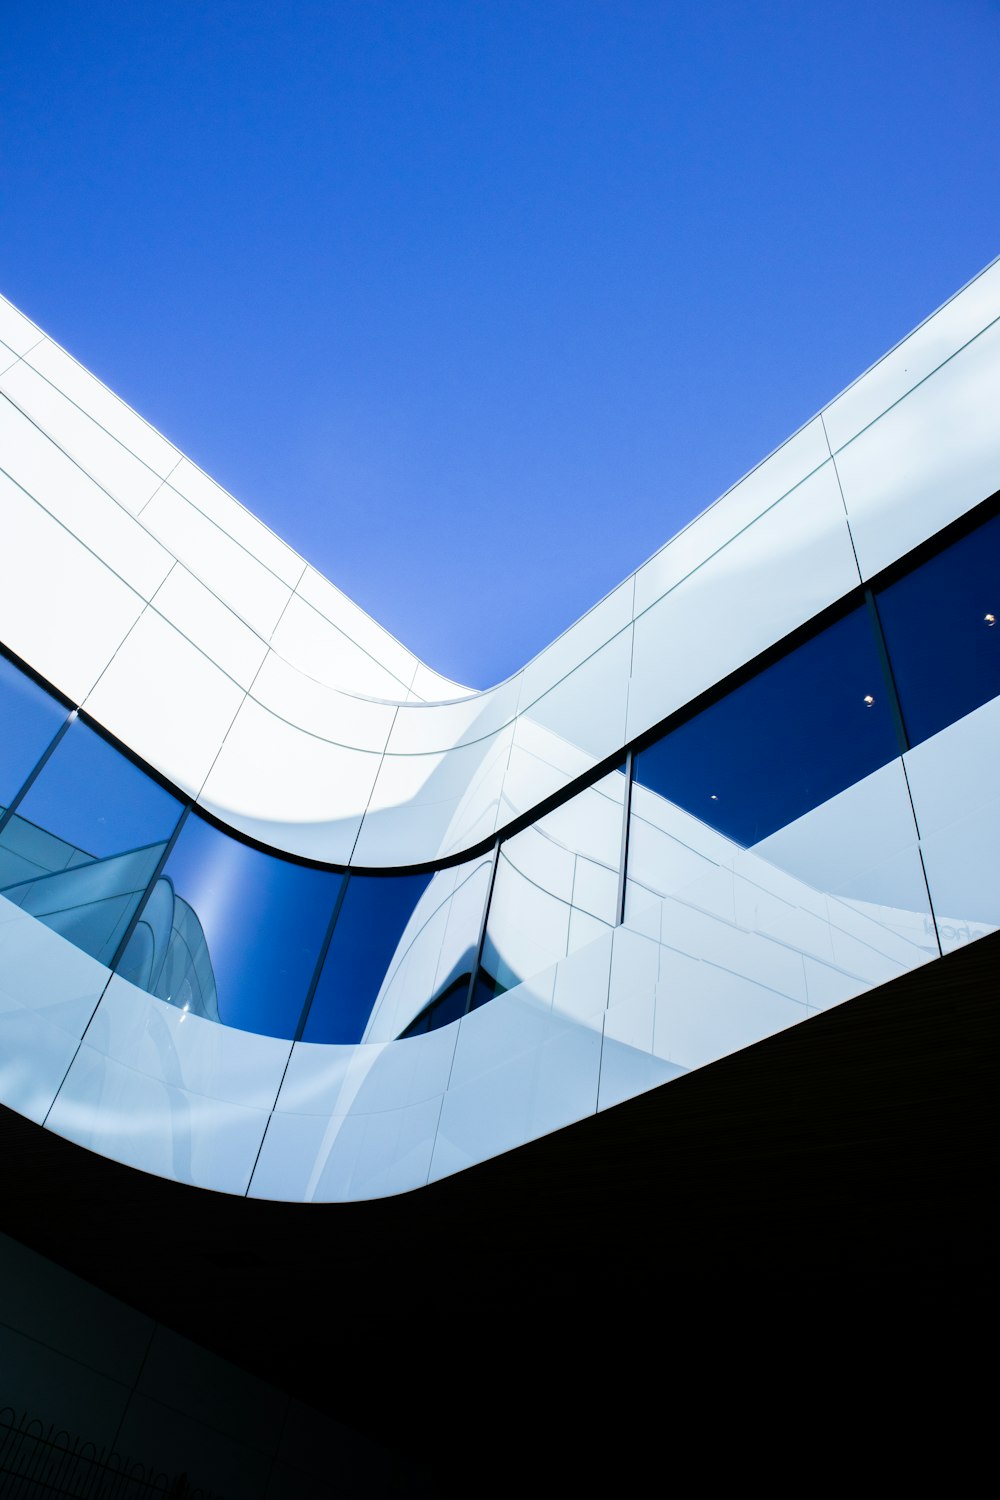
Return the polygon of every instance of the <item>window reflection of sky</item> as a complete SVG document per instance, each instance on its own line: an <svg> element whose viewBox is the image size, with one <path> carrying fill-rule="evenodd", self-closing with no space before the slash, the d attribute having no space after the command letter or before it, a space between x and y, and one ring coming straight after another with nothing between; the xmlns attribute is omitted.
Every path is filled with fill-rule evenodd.
<svg viewBox="0 0 1000 1500"><path fill-rule="evenodd" d="M309 869L249 847L192 814L182 830L165 869L178 895L188 902L202 924L215 976L222 1021L237 1028L286 1037L294 1036L343 877L339 873Z"/></svg>
<svg viewBox="0 0 1000 1500"><path fill-rule="evenodd" d="M353 876L350 880L304 1032L305 1041L351 1043L359 1041L409 918L431 878L429 874L401 876Z"/></svg>
<svg viewBox="0 0 1000 1500"><path fill-rule="evenodd" d="M181 803L79 719L72 724L17 810L19 815L98 859L168 839L180 815Z"/></svg>
<svg viewBox="0 0 1000 1500"><path fill-rule="evenodd" d="M67 710L4 658L0 656L0 810L9 805L67 716Z"/></svg>

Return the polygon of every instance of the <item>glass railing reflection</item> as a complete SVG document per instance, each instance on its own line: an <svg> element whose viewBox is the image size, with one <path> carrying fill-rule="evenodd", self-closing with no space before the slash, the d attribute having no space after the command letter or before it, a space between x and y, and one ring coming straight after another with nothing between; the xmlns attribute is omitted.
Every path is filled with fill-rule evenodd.
<svg viewBox="0 0 1000 1500"><path fill-rule="evenodd" d="M15 815L6 826L0 854L0 894L105 965L111 965L135 912L155 872L165 845L157 844L98 858Z"/></svg>

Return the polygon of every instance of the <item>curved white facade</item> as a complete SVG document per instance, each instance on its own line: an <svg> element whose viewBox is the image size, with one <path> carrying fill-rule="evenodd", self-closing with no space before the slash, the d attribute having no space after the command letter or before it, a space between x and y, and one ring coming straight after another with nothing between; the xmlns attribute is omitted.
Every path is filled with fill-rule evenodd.
<svg viewBox="0 0 1000 1500"><path fill-rule="evenodd" d="M1000 832L993 745L1000 718L1000 681L978 704L760 839L735 838L615 766L664 722L834 607L862 606L866 586L1000 489L1000 264L996 262L514 677L480 694L435 675L6 302L0 302L0 494L5 564L0 600L0 643L213 819L273 850L353 871L436 869L408 920L358 1042L341 1044L255 1033L180 1009L124 978L29 912L13 884L0 899L0 1100L61 1134L142 1169L223 1191L284 1199L352 1199L409 1190L608 1106L848 998L1000 924L1000 880L990 855ZM468 965L469 932L480 961L506 976L496 998L423 1035L400 1036Z"/></svg>

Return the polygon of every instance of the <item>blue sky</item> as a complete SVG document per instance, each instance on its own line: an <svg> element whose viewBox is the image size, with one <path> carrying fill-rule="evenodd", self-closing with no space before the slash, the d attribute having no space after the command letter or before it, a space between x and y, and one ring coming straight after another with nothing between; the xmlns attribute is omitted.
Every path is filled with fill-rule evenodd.
<svg viewBox="0 0 1000 1500"><path fill-rule="evenodd" d="M1000 8L995 0L831 0L821 5L700 0L522 0L118 5L7 0L1 36L0 290L436 669L479 687L513 672L1000 252Z"/></svg>

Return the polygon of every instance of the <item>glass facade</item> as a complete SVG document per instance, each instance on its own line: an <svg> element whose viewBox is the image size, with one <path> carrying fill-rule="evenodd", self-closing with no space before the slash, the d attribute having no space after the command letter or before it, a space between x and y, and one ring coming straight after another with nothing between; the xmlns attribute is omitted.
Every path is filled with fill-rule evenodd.
<svg viewBox="0 0 1000 1500"><path fill-rule="evenodd" d="M430 1032L570 957L651 903L685 890L703 890L702 907L729 911L735 928L751 887L756 931L764 931L764 868L791 873L824 907L826 922L869 920L904 940L919 923L925 947L935 935L907 799L900 756L1000 694L1000 515L994 514L971 531L843 602L842 612L693 713L679 715L634 752L629 777L622 766L571 792L545 814L471 859L433 871L368 874L321 867L261 849L211 823L10 662L0 658L0 893L89 954L167 1003L240 1030L321 1043L383 1041ZM809 831L822 819L854 829L855 865L818 868ZM893 828L880 791L882 866L865 865L866 788L880 775L901 809Z"/></svg>

